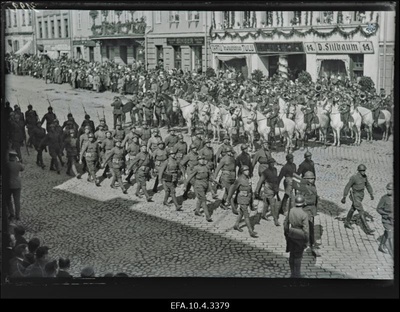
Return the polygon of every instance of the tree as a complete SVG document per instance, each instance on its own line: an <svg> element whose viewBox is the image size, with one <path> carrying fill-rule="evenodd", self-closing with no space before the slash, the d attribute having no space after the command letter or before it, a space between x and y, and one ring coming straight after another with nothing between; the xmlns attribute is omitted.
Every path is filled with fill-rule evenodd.
<svg viewBox="0 0 400 312"><path fill-rule="evenodd" d="M263 76L264 76L262 71L258 69L255 69L252 74L252 78L256 81L260 82L262 80Z"/></svg>
<svg viewBox="0 0 400 312"><path fill-rule="evenodd" d="M109 12L108 10L103 10L101 11L104 18L104 22L105 22L108 16Z"/></svg>
<svg viewBox="0 0 400 312"><path fill-rule="evenodd" d="M214 68L208 67L206 71L206 74L207 78L214 77L216 76L215 70L213 69Z"/></svg>
<svg viewBox="0 0 400 312"><path fill-rule="evenodd" d="M98 14L98 10L91 10L89 13L89 14L93 21L93 25L95 25L95 21L98 16L99 12Z"/></svg>
<svg viewBox="0 0 400 312"><path fill-rule="evenodd" d="M362 91L367 92L372 92L372 91L374 88L374 83L370 77L366 76L362 76L359 81L359 85L361 86Z"/></svg>

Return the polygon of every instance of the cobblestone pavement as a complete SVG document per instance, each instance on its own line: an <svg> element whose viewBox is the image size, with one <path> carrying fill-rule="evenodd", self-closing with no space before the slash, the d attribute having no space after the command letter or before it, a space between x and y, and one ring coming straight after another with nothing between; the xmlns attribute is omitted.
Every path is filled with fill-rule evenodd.
<svg viewBox="0 0 400 312"><path fill-rule="evenodd" d="M100 188L86 181L86 173L81 181L67 176L64 169L60 176L48 170L50 161L48 154L44 153L45 169L38 168L35 163L36 153L31 148L29 157L23 147L23 158L27 169L23 172L22 211L22 223L27 229L27 238L38 237L51 247L50 255L54 257L70 257L72 265L71 274L78 276L81 268L86 265L94 265L97 275L101 276L108 272L125 272L132 276L155 277L187 276L200 277L288 277L290 273L282 226L276 228L272 221L261 220L258 212L251 212L251 219L259 235L256 239L249 236L246 227L242 233L232 230L236 217L231 212L219 209L209 193L209 205L213 208L212 223L194 215L195 199L184 201L182 213L162 206L163 191L154 195L154 204L134 196L133 186L129 187L127 195L122 194L121 190L109 188L110 180L103 180ZM393 179L393 142L375 141L371 143L363 142L360 147L345 145L325 148L315 144L310 149L316 164L318 192L321 197L318 215L315 219L317 235L321 243L320 251L322 257L314 258L309 250L305 251L301 273L308 278L373 279L393 279L393 261L390 256L378 252L379 239L383 232L380 218L375 209L381 196L385 193L385 185ZM6 95L11 104L15 104L17 94L24 113L29 100L42 118L47 109L46 93L53 102L54 110L62 123L68 112L68 104L79 125L83 119L82 102L92 118L97 124L96 109L102 115L101 105L105 105L105 113L109 126L112 121L112 109L110 104L115 94L108 92L99 94L81 90L72 90L69 85L46 85L43 81L32 78L6 75ZM350 207L349 199L345 206L340 203L344 187L350 176L354 174L359 163L367 165L367 173L375 194L375 200L371 201L367 195L364 201L364 208L374 219L369 223L375 234L369 237L357 225L354 231L345 229L342 220ZM274 150L273 157L280 163L284 163L285 153ZM303 159L304 150L298 150L294 152L295 163L299 164ZM180 197L183 192L181 184L176 191ZM258 206L259 213L263 207L261 201ZM148 185L148 189L152 188L153 178ZM223 198L220 190L218 198Z"/></svg>

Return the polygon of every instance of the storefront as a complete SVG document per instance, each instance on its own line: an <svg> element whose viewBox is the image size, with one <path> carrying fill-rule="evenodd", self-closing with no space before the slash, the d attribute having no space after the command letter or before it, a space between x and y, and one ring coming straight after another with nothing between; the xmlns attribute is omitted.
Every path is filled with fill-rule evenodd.
<svg viewBox="0 0 400 312"><path fill-rule="evenodd" d="M75 59L83 59L90 62L93 62L99 59L98 54L99 56L100 50L100 46L95 44L97 43L96 42L92 40L74 40L73 42L74 56Z"/></svg>
<svg viewBox="0 0 400 312"><path fill-rule="evenodd" d="M317 42L309 42L304 44L304 49L308 55L315 55L315 67L310 67L308 70L312 76L315 76L316 78L329 77L333 75L342 77L342 79L347 78L354 80L366 74L364 64L367 64L368 55L374 55L374 47L372 41L341 41ZM371 66L375 66L372 63Z"/></svg>
<svg viewBox="0 0 400 312"><path fill-rule="evenodd" d="M145 65L145 41L143 37L137 38L127 38L105 37L97 38L93 37L92 39L98 41L100 46L101 61L103 62L107 60L109 61L113 61L118 64L125 65L132 64L135 62L140 62Z"/></svg>
<svg viewBox="0 0 400 312"><path fill-rule="evenodd" d="M204 36L199 37L193 36L195 37L168 37L166 38L148 37L148 65L150 69L153 68L174 69L181 69L185 71L201 72L205 71L205 40Z"/></svg>

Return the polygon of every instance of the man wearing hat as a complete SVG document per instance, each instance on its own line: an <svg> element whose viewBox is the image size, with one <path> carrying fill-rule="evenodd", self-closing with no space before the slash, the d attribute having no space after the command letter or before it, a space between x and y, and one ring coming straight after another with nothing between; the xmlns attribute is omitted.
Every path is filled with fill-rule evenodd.
<svg viewBox="0 0 400 312"><path fill-rule="evenodd" d="M305 198L301 195L297 195L295 198L295 208L291 209L287 215L284 222L284 233L287 243L286 248L286 252L289 252L289 262L291 273L291 278L301 278L301 263L303 255L304 250L307 245L309 234L309 227L308 216L306 212L302 209L305 204Z"/></svg>
<svg viewBox="0 0 400 312"><path fill-rule="evenodd" d="M48 106L48 111L43 117L41 121L42 126L45 120L46 122L46 129L47 133L49 131L49 127L57 117L56 116L53 112L53 108L50 106L49 108Z"/></svg>
<svg viewBox="0 0 400 312"><path fill-rule="evenodd" d="M163 187L165 194L163 203L165 206L169 206L168 201L169 197L171 196L174 203L177 211L181 211L183 206L179 204L176 197L176 189L178 181L179 164L176 159L176 154L173 150L169 150L168 155L168 159L162 163L158 172L158 180L162 181Z"/></svg>
<svg viewBox="0 0 400 312"><path fill-rule="evenodd" d="M89 141L84 144L81 150L79 163L82 164L82 160L84 156L85 157L87 166L88 174L87 182L93 182L97 185L95 186L100 186L98 179L96 177L96 165L100 160L100 149L99 145L96 141L93 133L89 133L88 137Z"/></svg>
<svg viewBox="0 0 400 312"><path fill-rule="evenodd" d="M133 170L135 174L135 178L137 185L137 187L135 195L141 199L140 191L142 190L148 202L152 202L152 199L148 193L146 183L150 178L151 161L151 157L147 151L147 147L146 144L142 143L140 148L140 152L136 156L127 169L127 171Z"/></svg>
<svg viewBox="0 0 400 312"><path fill-rule="evenodd" d="M199 150L198 154L204 156L207 162L207 166L213 174L214 171L216 162L215 157L214 151L211 145L211 141L208 137L204 140L204 144L205 144L203 148ZM209 188L211 192L213 199L217 199L218 198L216 192L212 186L211 183L209 187Z"/></svg>
<svg viewBox="0 0 400 312"><path fill-rule="evenodd" d="M84 129L88 126L90 128L90 132L94 133L95 131L95 127L94 122L90 119L90 115L86 114L85 115L85 116L80 129L81 134L84 131L81 130Z"/></svg>
<svg viewBox="0 0 400 312"><path fill-rule="evenodd" d="M169 131L170 134L166 137L165 142L167 148L173 148L174 146L179 140L178 136L175 133L175 129L173 128L172 127Z"/></svg>
<svg viewBox="0 0 400 312"><path fill-rule="evenodd" d="M223 144L221 144L216 153L216 161L219 162L226 154L227 150L231 148L232 147L230 144L230 139L228 135L225 135L224 139L223 137Z"/></svg>
<svg viewBox="0 0 400 312"><path fill-rule="evenodd" d="M393 230L394 226L393 203L393 199L392 195L393 191L393 183L388 183L386 187L387 193L381 198L377 207L377 212L381 215L382 219L382 224L384 228L384 233L382 236L380 244L378 250L383 253L389 253L393 258Z"/></svg>
<svg viewBox="0 0 400 312"><path fill-rule="evenodd" d="M141 139L146 145L151 136L151 130L146 122L143 122L143 125L141 135ZM159 133L159 129L157 129L158 134Z"/></svg>
<svg viewBox="0 0 400 312"><path fill-rule="evenodd" d="M37 152L36 164L44 169L45 165L44 166L42 154L43 152L43 148L41 145L42 140L43 140L46 135L46 131L40 126L42 125L40 121L37 121L36 125L32 130L32 134L31 141Z"/></svg>
<svg viewBox="0 0 400 312"><path fill-rule="evenodd" d="M113 140L111 131L106 131L105 134L106 134L106 138L105 138L100 146L100 155L102 155L102 162L105 163L105 158L107 158L114 147L114 138ZM107 163L103 172L102 177L105 178L107 177L107 174L110 170L109 166Z"/></svg>
<svg viewBox="0 0 400 312"><path fill-rule="evenodd" d="M106 132L103 127L104 126L100 124L98 127L98 129L94 134L95 137L97 142L100 144L102 144L102 143L106 137Z"/></svg>
<svg viewBox="0 0 400 312"><path fill-rule="evenodd" d="M271 214L273 217L275 226L279 226L279 208L276 202L280 200L279 195L279 187L277 170L275 167L276 162L274 158L270 157L267 161L267 167L261 174L255 192L256 198L260 198L259 194L262 186L264 185L264 190L262 198L263 200L263 209L261 215L261 219L268 220L266 215L268 211L268 208L270 208Z"/></svg>
<svg viewBox="0 0 400 312"><path fill-rule="evenodd" d="M121 124L122 122L122 113L123 115L122 108L122 104L121 99L117 96L114 97L114 101L111 105L113 108L114 125L114 129L116 129L117 122L118 120Z"/></svg>
<svg viewBox="0 0 400 312"><path fill-rule="evenodd" d="M180 162L185 155L187 154L188 150L188 146L184 139L183 135L180 133L177 134L178 142L173 146L172 151L174 151L176 154L176 160L177 160L179 164ZM179 170L178 175L179 178L181 176L181 172Z"/></svg>
<svg viewBox="0 0 400 312"><path fill-rule="evenodd" d="M289 198L291 198L292 194L293 174L297 173L296 172L296 166L293 162L294 158L293 154L287 154L286 157L286 163L281 169L278 178L278 186L284 176L285 180L284 178L284 184L285 192L281 205L281 210L285 213L288 211L287 206L287 202ZM289 207L291 207L291 203L289 203Z"/></svg>
<svg viewBox="0 0 400 312"><path fill-rule="evenodd" d="M143 108L145 121L147 125L151 125L152 124L153 116L153 112L154 100L152 97L152 93L149 89L149 91L147 91L145 97L143 101Z"/></svg>
<svg viewBox="0 0 400 312"><path fill-rule="evenodd" d="M314 174L314 178L316 176L315 171L315 166L313 161L311 160L312 156L311 152L307 151L304 155L305 160L299 165L297 172L297 174L303 177L306 172L310 171Z"/></svg>
<svg viewBox="0 0 400 312"><path fill-rule="evenodd" d="M66 170L67 175L74 176L74 177L79 175L76 167L77 159L79 155L79 141L76 137L75 132L73 129L71 129L68 137L65 139L64 144L67 156L67 172Z"/></svg>
<svg viewBox="0 0 400 312"><path fill-rule="evenodd" d="M121 189L124 194L127 194L127 190L125 188L123 184L122 177L122 170L125 166L124 156L125 152L120 139L115 139L115 147L112 148L110 152L101 165L101 169L102 167L103 169L110 159L111 160L112 178L111 184L110 186L111 188L115 188L115 181L118 180L119 185Z"/></svg>
<svg viewBox="0 0 400 312"><path fill-rule="evenodd" d="M253 206L253 197L252 184L250 176L250 169L247 165L243 165L240 170L240 175L235 181L230 188L227 199L228 203L230 201L233 208L236 204L231 200L236 197L234 196L238 191L237 197L237 201L239 205L238 217L234 226L234 229L240 232L244 231L239 227L242 218L244 217L245 223L248 229L250 236L256 238L258 237L252 226L250 221L248 207L250 206L252 210L256 210Z"/></svg>
<svg viewBox="0 0 400 312"><path fill-rule="evenodd" d="M204 145L202 137L204 133L200 130L199 129L196 133L196 134L192 141L192 144L196 146L196 148L198 151L202 149Z"/></svg>
<svg viewBox="0 0 400 312"><path fill-rule="evenodd" d="M17 153L14 151L9 151L9 157L8 161L5 167L7 180L8 178L7 188L5 188L6 193L6 197L9 214L9 218L12 219L17 218L15 219L20 220L20 201L22 184L21 179L19 173L24 170L24 166L19 162ZM12 196L14 203L14 208L11 201L11 200Z"/></svg>
<svg viewBox="0 0 400 312"><path fill-rule="evenodd" d="M250 177L252 177L253 168L252 165L252 160L248 152L248 146L247 144L243 144L242 143L241 148L242 153L237 156L235 160L235 162L237 170L237 175L239 174L240 168L244 165L248 166L250 171Z"/></svg>
<svg viewBox="0 0 400 312"><path fill-rule="evenodd" d="M221 183L225 190L220 206L224 210L231 204L228 201L226 206L225 204L231 185L235 182L236 176L236 172L235 167L236 167L234 155L232 146L226 149L226 155L222 158L217 167L214 174L214 180L216 181L219 172L222 171L220 179ZM232 206L233 213L237 213L237 212L234 206Z"/></svg>
<svg viewBox="0 0 400 312"><path fill-rule="evenodd" d="M374 200L373 191L372 187L369 182L366 173L366 165L360 164L357 169L358 172L355 175L351 176L349 181L346 185L344 191L343 197L341 201L344 205L346 202L346 198L351 190L350 197L352 204L351 208L349 211L344 224L345 227L353 230L353 229L350 223L353 215L356 210L359 212L360 218L365 230L367 235L373 235L374 230L370 229L365 217L365 212L362 203L363 198L364 200L364 192L365 188L366 188L372 200Z"/></svg>
<svg viewBox="0 0 400 312"><path fill-rule="evenodd" d="M159 178L158 177L158 171L161 165L168 157L167 151L165 148L165 143L161 141L158 144L158 148L156 149L152 155L152 156L154 163L154 168L153 172L155 177L156 177L155 182L153 188L153 194L157 193L158 189Z"/></svg>
<svg viewBox="0 0 400 312"><path fill-rule="evenodd" d="M153 154L156 149L158 148L158 143L163 140L162 139L159 133L159 130L155 128L156 129L151 129L151 136L147 142L147 146L150 153L151 154Z"/></svg>
<svg viewBox="0 0 400 312"><path fill-rule="evenodd" d="M125 136L125 131L122 127L122 126L121 122L117 121L116 128L114 131L113 136L114 140L120 140L122 142L124 140Z"/></svg>
<svg viewBox="0 0 400 312"><path fill-rule="evenodd" d="M201 206L204 211L207 222L212 222L210 213L208 209L206 196L210 181L213 182L212 178L212 174L210 170L207 166L207 162L203 155L198 155L197 159L198 163L188 175L184 183L184 187L187 189L188 184L193 183L194 185L195 194L197 199L195 214L197 216L201 216L200 211ZM191 182L193 178L195 182Z"/></svg>
<svg viewBox="0 0 400 312"><path fill-rule="evenodd" d="M318 196L316 187L315 186L315 176L313 172L307 171L302 178L296 177L296 175L293 179L293 187L296 191L296 195L301 195L304 197L305 201L303 209L308 215L309 227L309 240L308 240L312 253L315 258L320 256L316 249L316 244L314 232L314 218L317 214Z"/></svg>
<svg viewBox="0 0 400 312"><path fill-rule="evenodd" d="M35 110L33 110L33 106L30 104L28 105L28 109L25 113L25 122L28 132L29 138L27 143L29 147L32 147L32 131L35 126L36 128L36 124L38 120L39 122L39 117Z"/></svg>
<svg viewBox="0 0 400 312"><path fill-rule="evenodd" d="M58 134L55 130L55 125L53 124L49 126L49 131L43 139L40 145L43 147L48 146L49 148L49 154L51 158L50 170L55 171L59 174L60 174L60 169L58 161L58 157L62 162L61 155L61 150L63 143L61 140L60 136ZM62 166L64 165L63 161L62 163L61 162Z"/></svg>
<svg viewBox="0 0 400 312"><path fill-rule="evenodd" d="M261 177L262 172L269 167L267 161L272 157L271 154L269 147L269 142L267 141L263 141L262 144L262 148L257 151L254 156L252 162L252 166L250 167L254 170L255 167L258 162L259 164L258 171L258 175Z"/></svg>
<svg viewBox="0 0 400 312"><path fill-rule="evenodd" d="M99 122L100 123L98 124L103 126L103 130L106 131L110 130L109 129L108 124L107 126L106 121L104 117L102 118L100 118ZM95 130L96 131L98 131L99 127L98 125Z"/></svg>
<svg viewBox="0 0 400 312"><path fill-rule="evenodd" d="M129 166L136 156L140 151L139 137L135 134L134 133L130 142L128 140L128 145L126 149L127 154L128 153L126 157L127 159L127 167ZM131 183L131 181L130 180L133 175L133 173L134 172L130 171L125 181L129 183ZM132 133L131 131L130 135ZM126 136L125 140L127 138ZM125 144L121 145L124 146L124 145Z"/></svg>
<svg viewBox="0 0 400 312"><path fill-rule="evenodd" d="M193 171L195 166L198 165L198 153L197 148L195 145L191 144L189 153L183 157L179 165L182 173L182 176L187 178L192 172ZM190 180L187 180L187 181L183 195L183 199L186 200L188 197L188 193L191 187L191 185Z"/></svg>

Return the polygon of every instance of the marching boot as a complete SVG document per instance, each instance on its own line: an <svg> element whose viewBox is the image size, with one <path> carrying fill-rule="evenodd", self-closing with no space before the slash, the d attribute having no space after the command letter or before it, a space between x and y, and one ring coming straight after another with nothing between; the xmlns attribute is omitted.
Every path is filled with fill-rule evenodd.
<svg viewBox="0 0 400 312"><path fill-rule="evenodd" d="M365 213L363 212L361 212L360 215L361 220L365 228L367 236L368 235L373 235L373 234L375 231L370 228L367 222L365 217Z"/></svg>
<svg viewBox="0 0 400 312"><path fill-rule="evenodd" d="M385 233L381 240L381 242L379 246L378 250L385 254L388 253L388 249L386 248L386 244L385 246L387 240L386 233Z"/></svg>
<svg viewBox="0 0 400 312"><path fill-rule="evenodd" d="M350 223L355 210L352 207L349 211L344 224L345 228L347 228L353 230L355 229L351 226L351 224Z"/></svg>
<svg viewBox="0 0 400 312"><path fill-rule="evenodd" d="M279 208L275 200L272 204L271 211L273 218L275 226L280 226L279 219Z"/></svg>
<svg viewBox="0 0 400 312"><path fill-rule="evenodd" d="M285 214L287 211L287 206L286 208L288 199L289 198L287 194L285 194L282 200L280 208L279 213Z"/></svg>
<svg viewBox="0 0 400 312"><path fill-rule="evenodd" d="M196 204L195 215L197 216L201 216L200 209L200 204L201 204L198 200Z"/></svg>
<svg viewBox="0 0 400 312"><path fill-rule="evenodd" d="M245 217L245 222L248 228L250 236L256 238L258 237L256 232L253 229L249 218L247 217Z"/></svg>
<svg viewBox="0 0 400 312"><path fill-rule="evenodd" d="M268 204L266 203L264 203L261 215L261 219L268 220L268 217L267 219L266 215L268 211Z"/></svg>
<svg viewBox="0 0 400 312"><path fill-rule="evenodd" d="M124 180L128 183L131 184L131 181L130 180L133 175L133 171L131 170L130 170L128 175L126 179ZM104 177L104 172L103 175Z"/></svg>
<svg viewBox="0 0 400 312"><path fill-rule="evenodd" d="M211 217L210 213L208 209L207 203L205 202L203 202L201 206L202 206L205 214L206 219L208 222L212 222L213 221Z"/></svg>
<svg viewBox="0 0 400 312"><path fill-rule="evenodd" d="M56 170L54 166L54 161L52 158L50 164L50 169L48 170L53 171L55 171Z"/></svg>
<svg viewBox="0 0 400 312"><path fill-rule="evenodd" d="M302 258L294 258L294 272L293 277L296 278L302 278L301 273L301 266Z"/></svg>
<svg viewBox="0 0 400 312"><path fill-rule="evenodd" d="M154 184L153 189L153 193L156 194L158 190L158 184L159 180L158 182L158 176L157 176L155 181Z"/></svg>
<svg viewBox="0 0 400 312"><path fill-rule="evenodd" d="M290 278L291 276L291 278L295 278L295 273L294 262L294 258L290 257L289 258L289 263L291 274Z"/></svg>

